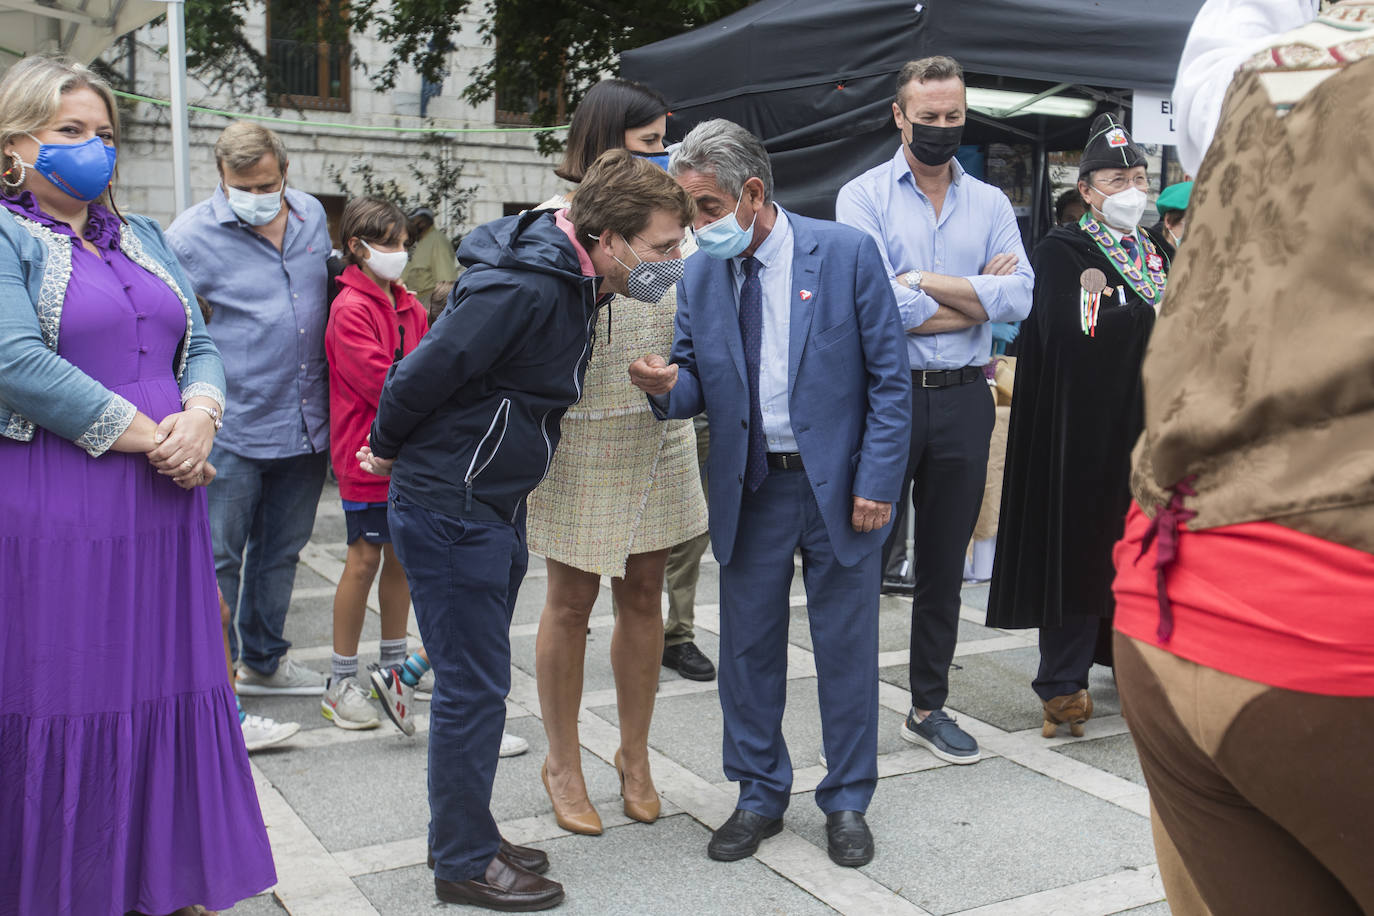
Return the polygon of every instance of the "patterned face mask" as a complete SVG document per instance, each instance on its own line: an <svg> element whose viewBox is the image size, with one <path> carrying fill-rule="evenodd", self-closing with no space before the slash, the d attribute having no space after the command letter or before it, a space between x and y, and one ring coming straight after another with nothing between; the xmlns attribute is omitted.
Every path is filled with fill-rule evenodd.
<svg viewBox="0 0 1374 916"><path fill-rule="evenodd" d="M617 263L628 270L627 295L639 301L650 303L659 303L664 295L682 279L685 269L685 260L679 257L661 261L645 261L641 258L635 266L631 267L612 254ZM631 247L631 251L639 259L638 253Z"/></svg>

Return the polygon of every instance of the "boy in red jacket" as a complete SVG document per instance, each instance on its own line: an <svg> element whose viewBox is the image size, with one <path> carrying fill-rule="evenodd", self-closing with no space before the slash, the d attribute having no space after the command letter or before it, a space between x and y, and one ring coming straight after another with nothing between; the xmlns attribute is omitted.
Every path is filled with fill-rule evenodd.
<svg viewBox="0 0 1374 916"><path fill-rule="evenodd" d="M369 592L380 567L379 600L381 612L380 666L383 708L406 735L415 732L409 709L414 685L429 665L419 653L407 659L406 628L410 601L406 576L391 546L386 504L389 479L362 471L353 456L367 438L390 367L413 349L428 329L427 311L398 280L406 264L407 221L398 206L378 198L362 197L348 202L341 221L340 236L348 265L337 280L340 292L333 302L324 341L330 370L330 422L331 456L346 517L348 551L334 601L332 673L321 703L323 715L344 729L367 729L380 725L370 699L370 687L358 680L358 648Z"/></svg>

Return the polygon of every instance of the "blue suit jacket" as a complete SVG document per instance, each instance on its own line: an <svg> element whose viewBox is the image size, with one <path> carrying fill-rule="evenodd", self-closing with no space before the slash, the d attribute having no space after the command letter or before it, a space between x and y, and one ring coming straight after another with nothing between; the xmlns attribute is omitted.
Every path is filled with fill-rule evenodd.
<svg viewBox="0 0 1374 916"><path fill-rule="evenodd" d="M789 214L794 243L788 366L790 420L806 472L839 563L850 567L882 544L887 528L861 535L852 528L852 496L895 503L909 456L911 381L905 337L890 282L877 247L868 235L846 226ZM688 418L706 410L710 421L709 504L713 552L720 563L729 563L736 539L748 442L749 400L735 291L729 263L698 252L689 258L678 291L675 338L671 359L680 368L676 385L654 408L659 417Z"/></svg>

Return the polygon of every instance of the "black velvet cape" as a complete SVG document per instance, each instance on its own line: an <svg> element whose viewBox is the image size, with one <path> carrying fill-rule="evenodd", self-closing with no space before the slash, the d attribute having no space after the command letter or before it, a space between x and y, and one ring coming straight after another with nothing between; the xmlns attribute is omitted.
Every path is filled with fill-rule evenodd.
<svg viewBox="0 0 1374 916"><path fill-rule="evenodd" d="M1021 328L995 559L986 624L1003 628L1055 627L1071 616L1112 617L1113 546L1121 535L1130 498L1131 451L1142 430L1144 413L1141 367L1156 311L1134 292L1084 230L1074 225L1054 228L1034 251L1035 288L1033 310ZM1102 271L1110 287L1126 287L1124 307L1118 292L1102 299L1094 338L1082 333L1080 319L1080 274L1090 267Z"/></svg>

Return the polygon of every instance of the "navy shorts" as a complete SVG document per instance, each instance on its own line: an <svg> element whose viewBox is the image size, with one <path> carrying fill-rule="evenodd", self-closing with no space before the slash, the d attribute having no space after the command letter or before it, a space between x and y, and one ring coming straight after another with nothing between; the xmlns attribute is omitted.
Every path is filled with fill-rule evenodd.
<svg viewBox="0 0 1374 916"><path fill-rule="evenodd" d="M391 539L388 522L386 503L366 504L365 508L345 508L346 530L346 540L350 545L360 538L371 544L391 544Z"/></svg>

